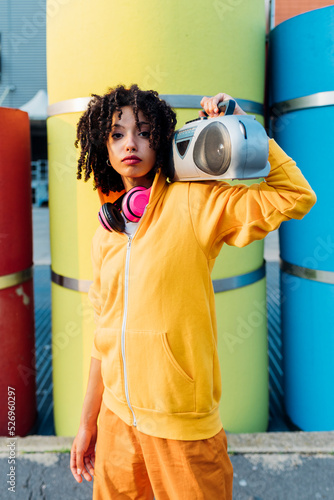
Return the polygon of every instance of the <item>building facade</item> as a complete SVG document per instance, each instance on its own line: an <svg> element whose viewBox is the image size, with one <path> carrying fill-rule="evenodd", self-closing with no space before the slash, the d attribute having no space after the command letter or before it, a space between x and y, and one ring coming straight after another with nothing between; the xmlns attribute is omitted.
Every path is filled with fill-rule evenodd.
<svg viewBox="0 0 334 500"><path fill-rule="evenodd" d="M334 4L331 0L299 0L294 2L290 0L275 0L275 26L286 20L297 15L313 10L320 8L329 6Z"/></svg>
<svg viewBox="0 0 334 500"><path fill-rule="evenodd" d="M19 108L35 96L38 91L42 89L46 91L46 16L46 0L1 0L0 5L1 62L0 101L0 106Z"/></svg>

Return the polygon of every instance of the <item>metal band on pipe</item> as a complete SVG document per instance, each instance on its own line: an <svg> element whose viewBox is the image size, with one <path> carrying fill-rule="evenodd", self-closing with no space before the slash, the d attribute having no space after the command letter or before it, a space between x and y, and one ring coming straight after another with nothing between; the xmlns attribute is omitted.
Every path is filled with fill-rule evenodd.
<svg viewBox="0 0 334 500"><path fill-rule="evenodd" d="M274 118L286 113L299 110L312 108L319 107L329 106L334 105L334 91L327 91L325 92L321 92L301 97L279 102L274 104L271 108L271 114Z"/></svg>
<svg viewBox="0 0 334 500"><path fill-rule="evenodd" d="M55 271L51 270L51 281L56 284L65 288L81 292L88 292L89 288L92 283L92 281L88 280L80 280L73 278L66 277L54 272Z"/></svg>
<svg viewBox="0 0 334 500"><path fill-rule="evenodd" d="M203 97L199 95L185 95L170 94L166 95L160 95L160 97L168 102L171 107L178 108L197 109L201 108L200 103ZM262 115L264 114L264 108L263 104L253 101L242 99L235 99L239 105L243 108L244 111Z"/></svg>
<svg viewBox="0 0 334 500"><path fill-rule="evenodd" d="M30 280L33 276L33 268L32 266L24 270L15 273L7 274L9 275L0 276L0 290L12 287L20 284Z"/></svg>
<svg viewBox="0 0 334 500"><path fill-rule="evenodd" d="M330 271L324 271L307 268L289 263L281 259L280 262L280 267L282 271L297 277L328 284L334 284L334 272Z"/></svg>
<svg viewBox="0 0 334 500"><path fill-rule="evenodd" d="M259 269L244 274L222 279L213 280L213 285L215 293L232 290L246 286L256 282L265 277L265 261ZM80 280L63 276L56 273L52 270L51 273L51 278L52 282L58 285L75 291L84 292L88 292L89 288L92 283L90 280Z"/></svg>
<svg viewBox="0 0 334 500"><path fill-rule="evenodd" d="M86 111L88 104L92 97L82 97L80 98L75 98L58 102L48 106L48 117L54 116L56 115L69 113L82 112ZM160 94L160 97L168 102L169 105L175 108L192 109L201 109L200 102L203 96L197 95ZM261 115L264 115L264 107L261 103L253 101L241 99L237 99L238 104L242 107L244 111Z"/></svg>
<svg viewBox="0 0 334 500"><path fill-rule="evenodd" d="M240 288L246 286L250 285L260 280L265 277L265 260L261 267L253 271L244 274L221 279L212 280L215 293L223 292L232 290Z"/></svg>
<svg viewBox="0 0 334 500"><path fill-rule="evenodd" d="M61 114L80 112L85 112L91 97L83 97L81 98L76 98L60 101L48 106L47 113L49 117Z"/></svg>

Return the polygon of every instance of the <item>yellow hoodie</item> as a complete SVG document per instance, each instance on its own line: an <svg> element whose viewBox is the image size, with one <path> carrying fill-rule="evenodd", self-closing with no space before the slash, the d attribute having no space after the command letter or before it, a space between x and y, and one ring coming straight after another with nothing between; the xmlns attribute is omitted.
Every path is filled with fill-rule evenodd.
<svg viewBox="0 0 334 500"><path fill-rule="evenodd" d="M96 312L97 327L95 332L92 356L101 360L105 405L129 425L136 425L139 431L158 437L185 440L205 439L214 436L222 427L218 407L221 394L221 378L217 350L217 336L214 293L210 275L216 258L224 243L241 247L255 240L264 238L268 232L278 228L281 222L292 218L301 219L310 209L316 201L315 195L295 163L270 139L269 154L271 169L266 181L248 186L239 184L232 187L224 182L179 182L168 184L164 176L158 173L154 180L149 202L134 235L129 237L123 233L109 232L99 226L93 239L92 250L94 281L88 294Z"/></svg>

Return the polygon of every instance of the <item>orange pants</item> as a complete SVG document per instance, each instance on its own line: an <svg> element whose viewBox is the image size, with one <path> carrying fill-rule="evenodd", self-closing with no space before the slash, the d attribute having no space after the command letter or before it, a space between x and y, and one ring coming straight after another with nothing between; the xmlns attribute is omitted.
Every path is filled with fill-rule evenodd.
<svg viewBox="0 0 334 500"><path fill-rule="evenodd" d="M232 500L233 468L227 453L227 442L225 433L223 429L215 436L206 440L186 441L165 439L154 437L141 433L135 428L126 424L102 403L99 423L96 453L93 494L93 500L106 500L113 499L126 500L201 500Z"/></svg>

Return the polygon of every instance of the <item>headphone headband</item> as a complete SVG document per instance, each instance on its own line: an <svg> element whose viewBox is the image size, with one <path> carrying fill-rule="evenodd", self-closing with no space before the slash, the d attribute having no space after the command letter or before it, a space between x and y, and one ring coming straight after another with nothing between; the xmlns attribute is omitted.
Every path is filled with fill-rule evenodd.
<svg viewBox="0 0 334 500"><path fill-rule="evenodd" d="M124 232L125 228L125 223L120 210L120 203L121 201L122 210L125 217L129 222L138 222L144 213L145 208L148 203L151 190L151 187L148 189L142 186L136 186L124 194L113 203L108 202L102 205L99 211L98 217L101 224L105 229L109 231Z"/></svg>

